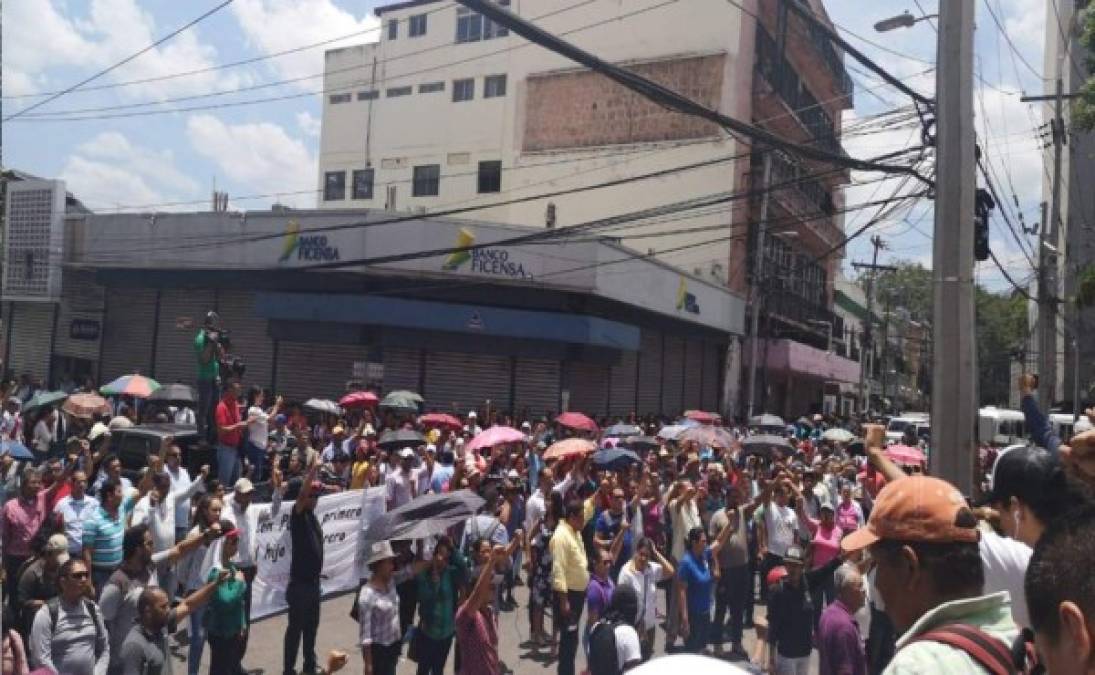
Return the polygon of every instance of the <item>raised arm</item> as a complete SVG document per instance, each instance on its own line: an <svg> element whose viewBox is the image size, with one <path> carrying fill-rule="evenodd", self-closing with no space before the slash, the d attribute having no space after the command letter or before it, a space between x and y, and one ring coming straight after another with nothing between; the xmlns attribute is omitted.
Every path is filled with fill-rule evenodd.
<svg viewBox="0 0 1095 675"><path fill-rule="evenodd" d="M310 497L313 491L312 485L316 478L318 467L317 457L313 455L307 471L304 477L300 492L294 505L294 513L299 513L303 511L303 503L305 499Z"/></svg>

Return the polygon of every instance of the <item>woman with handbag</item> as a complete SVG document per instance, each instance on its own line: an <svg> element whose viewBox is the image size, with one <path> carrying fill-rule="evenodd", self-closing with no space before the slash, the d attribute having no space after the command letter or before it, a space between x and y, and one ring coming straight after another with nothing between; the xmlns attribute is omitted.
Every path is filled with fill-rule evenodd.
<svg viewBox="0 0 1095 675"><path fill-rule="evenodd" d="M455 552L451 539L443 536L436 542L428 567L417 574L416 579L419 614L419 624L413 631L408 657L418 662L417 675L442 675L453 640L455 615L459 589L467 574L466 564L461 556Z"/></svg>

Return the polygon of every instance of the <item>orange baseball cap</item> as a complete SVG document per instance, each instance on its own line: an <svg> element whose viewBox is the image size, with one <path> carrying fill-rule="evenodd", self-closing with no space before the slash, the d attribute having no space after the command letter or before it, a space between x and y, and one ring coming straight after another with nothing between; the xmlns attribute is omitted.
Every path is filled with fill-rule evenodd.
<svg viewBox="0 0 1095 675"><path fill-rule="evenodd" d="M932 542L936 543L963 542L975 543L980 539L976 518L959 491L948 482L930 476L911 476L887 484L878 494L867 525L843 538L841 548L847 552L860 550L882 539L911 542Z"/></svg>

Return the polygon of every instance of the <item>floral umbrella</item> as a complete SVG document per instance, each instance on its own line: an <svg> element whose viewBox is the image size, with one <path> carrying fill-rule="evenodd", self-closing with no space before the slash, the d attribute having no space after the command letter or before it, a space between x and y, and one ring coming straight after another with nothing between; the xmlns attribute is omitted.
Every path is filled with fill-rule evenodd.
<svg viewBox="0 0 1095 675"><path fill-rule="evenodd" d="M162 386L153 379L137 374L131 374L122 376L104 385L100 389L101 393L108 396L131 396L137 398L147 398Z"/></svg>
<svg viewBox="0 0 1095 675"><path fill-rule="evenodd" d="M555 443L548 447L544 455L544 460L561 459L589 454L597 450L597 445L592 441L586 439L574 438L570 438Z"/></svg>
<svg viewBox="0 0 1095 675"><path fill-rule="evenodd" d="M70 396L62 406L62 410L66 413L74 417L84 419L91 419L94 415L108 413L110 412L110 406L104 398L94 393L78 393Z"/></svg>

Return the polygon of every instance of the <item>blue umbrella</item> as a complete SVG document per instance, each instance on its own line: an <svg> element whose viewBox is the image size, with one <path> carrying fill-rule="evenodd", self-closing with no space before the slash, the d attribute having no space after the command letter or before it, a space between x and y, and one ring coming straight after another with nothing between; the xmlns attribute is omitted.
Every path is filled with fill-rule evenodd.
<svg viewBox="0 0 1095 675"><path fill-rule="evenodd" d="M16 441L3 441L2 446L2 452L8 452L15 460L33 460L34 456L26 446Z"/></svg>
<svg viewBox="0 0 1095 675"><path fill-rule="evenodd" d="M610 426L604 430L603 435L607 437L616 437L637 436L642 434L642 430L638 427L634 425L621 423Z"/></svg>
<svg viewBox="0 0 1095 675"><path fill-rule="evenodd" d="M616 447L599 450L594 454L593 459L594 464L599 467L615 471L626 469L628 465L642 461L636 453L625 448Z"/></svg>

